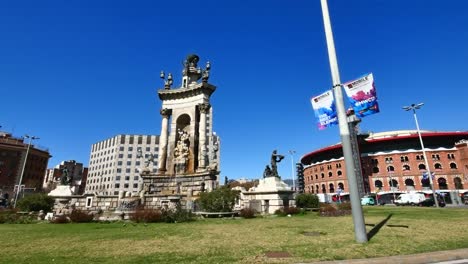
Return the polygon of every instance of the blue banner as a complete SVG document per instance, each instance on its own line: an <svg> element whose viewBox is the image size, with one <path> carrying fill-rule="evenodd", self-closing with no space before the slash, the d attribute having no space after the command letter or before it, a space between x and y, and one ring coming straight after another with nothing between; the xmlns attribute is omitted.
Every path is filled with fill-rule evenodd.
<svg viewBox="0 0 468 264"><path fill-rule="evenodd" d="M343 84L345 91L357 117L362 117L377 113L379 112L379 107L378 107L376 91L374 83L373 75L374 74L370 73L356 80L351 81Z"/></svg>
<svg viewBox="0 0 468 264"><path fill-rule="evenodd" d="M311 101L314 112L318 120L318 128L321 130L333 125L338 124L338 120L335 103L334 101L333 92L330 90L318 96L312 98Z"/></svg>

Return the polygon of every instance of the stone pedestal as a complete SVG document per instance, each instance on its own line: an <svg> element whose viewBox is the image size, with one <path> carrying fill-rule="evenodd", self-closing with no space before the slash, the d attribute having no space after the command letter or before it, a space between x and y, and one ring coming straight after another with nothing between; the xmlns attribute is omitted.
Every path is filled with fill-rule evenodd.
<svg viewBox="0 0 468 264"><path fill-rule="evenodd" d="M75 187L72 187L68 185L59 185L47 195L50 195L48 196L61 197L65 197L74 195L76 192Z"/></svg>
<svg viewBox="0 0 468 264"><path fill-rule="evenodd" d="M285 183L278 177L268 177L260 180L258 186L252 188L248 191L242 192L243 201L242 202L242 206L251 208L262 214L273 214L276 210L286 208L290 206L295 206L294 193L290 186Z"/></svg>

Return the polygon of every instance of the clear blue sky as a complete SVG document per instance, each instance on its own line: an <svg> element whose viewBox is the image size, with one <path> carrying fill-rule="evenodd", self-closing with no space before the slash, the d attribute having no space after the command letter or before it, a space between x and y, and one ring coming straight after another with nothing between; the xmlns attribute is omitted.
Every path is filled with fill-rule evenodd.
<svg viewBox="0 0 468 264"><path fill-rule="evenodd" d="M212 97L214 113L214 129L221 138L221 176L231 178L260 178L274 148L288 157L279 164L280 175L286 179L291 178L291 160L287 150L297 150L294 161L309 152L340 141L338 126L318 131L310 99L331 87L331 79L319 0L193 1L115 1L1 1L0 6L0 121L1 129L18 136L29 134L41 137L37 144L50 148L49 168L62 161L73 159L88 165L91 144L118 134L159 134L161 122L159 111L161 104L155 91L163 85L159 77L160 70L173 73L178 85L184 59L189 52L199 54L203 66L208 59L213 63L210 82L219 87ZM363 118L361 130L378 132L391 130L414 129L415 125L412 115L402 110L401 106L422 102L426 104L418 113L421 129L445 131L467 130L468 98L467 76L468 72L468 0L439 1L421 0L359 0L353 1L329 0L329 4L342 83L370 72L374 73L381 113Z"/></svg>

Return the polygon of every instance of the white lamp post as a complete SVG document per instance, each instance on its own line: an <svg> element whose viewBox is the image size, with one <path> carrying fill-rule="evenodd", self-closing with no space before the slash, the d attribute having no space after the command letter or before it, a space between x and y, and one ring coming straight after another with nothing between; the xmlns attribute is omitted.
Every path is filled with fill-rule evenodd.
<svg viewBox="0 0 468 264"><path fill-rule="evenodd" d="M297 152L294 150L289 150L289 154L291 155L291 165L292 171L291 176L293 183L293 191L296 192L295 182L294 171L294 159L293 155Z"/></svg>
<svg viewBox="0 0 468 264"><path fill-rule="evenodd" d="M24 138L29 138L29 142L27 148L25 158L23 163L19 181L17 190L15 196L14 202L14 206L12 207L16 208L16 204L18 199L19 194L21 190L21 186L24 173L27 160L31 144L32 140L39 139L39 137L25 135Z"/></svg>
<svg viewBox="0 0 468 264"><path fill-rule="evenodd" d="M418 134L422 150L426 168L426 172L428 175L431 188L434 200L436 207L440 207L439 206L435 191L431 173L429 166L428 161L425 150L420 130L416 113L416 109L420 109L424 104L425 103L420 103L418 104L411 104L411 106L404 106L403 109L407 111L408 111L412 110L413 112L414 117Z"/></svg>

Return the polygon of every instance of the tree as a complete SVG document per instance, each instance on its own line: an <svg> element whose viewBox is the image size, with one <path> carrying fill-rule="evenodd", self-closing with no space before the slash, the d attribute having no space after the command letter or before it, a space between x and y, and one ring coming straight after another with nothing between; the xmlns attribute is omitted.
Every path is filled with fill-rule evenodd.
<svg viewBox="0 0 468 264"><path fill-rule="evenodd" d="M238 191L232 190L226 186L224 186L209 192L201 193L200 197L198 201L202 209L208 212L231 212L234 206L237 197L238 197L239 193Z"/></svg>
<svg viewBox="0 0 468 264"><path fill-rule="evenodd" d="M318 208L319 206L319 200L317 195L313 194L300 194L296 196L296 206L302 208Z"/></svg>
<svg viewBox="0 0 468 264"><path fill-rule="evenodd" d="M25 211L38 211L42 210L45 212L50 212L54 204L54 199L46 194L44 193L36 193L34 194L28 195L18 201L17 206L20 210Z"/></svg>

